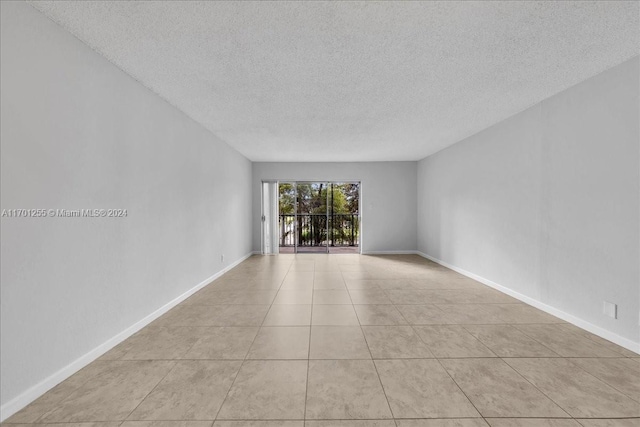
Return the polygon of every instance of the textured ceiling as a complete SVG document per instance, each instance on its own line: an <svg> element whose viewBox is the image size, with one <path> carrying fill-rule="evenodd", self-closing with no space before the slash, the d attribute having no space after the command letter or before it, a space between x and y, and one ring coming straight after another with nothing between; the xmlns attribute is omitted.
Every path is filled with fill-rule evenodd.
<svg viewBox="0 0 640 427"><path fill-rule="evenodd" d="M638 54L640 43L639 2L300 2L44 1L32 5L253 161L363 161L420 159L502 120L558 92Z"/></svg>

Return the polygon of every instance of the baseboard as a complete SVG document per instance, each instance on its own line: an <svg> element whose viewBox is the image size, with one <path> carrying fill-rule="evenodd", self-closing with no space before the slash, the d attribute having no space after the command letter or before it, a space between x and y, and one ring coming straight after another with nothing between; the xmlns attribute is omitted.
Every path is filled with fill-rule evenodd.
<svg viewBox="0 0 640 427"><path fill-rule="evenodd" d="M419 253L415 250L393 250L389 251L364 251L363 250L362 255L404 255L417 254Z"/></svg>
<svg viewBox="0 0 640 427"><path fill-rule="evenodd" d="M562 311L523 294L519 293L499 284L441 260L419 251L415 253L425 258L484 284L554 316L559 318L629 350L640 354L640 344L611 332L568 313Z"/></svg>
<svg viewBox="0 0 640 427"><path fill-rule="evenodd" d="M98 358L111 349L144 327L196 292L224 274L254 254L249 253L239 259L213 275L204 280L186 292L166 304L102 344L87 353L11 400L0 407L0 423L23 408L46 392Z"/></svg>

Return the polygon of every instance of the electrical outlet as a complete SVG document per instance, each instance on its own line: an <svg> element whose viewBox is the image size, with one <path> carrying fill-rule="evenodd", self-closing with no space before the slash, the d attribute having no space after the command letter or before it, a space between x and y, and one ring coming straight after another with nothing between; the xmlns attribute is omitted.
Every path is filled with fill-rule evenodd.
<svg viewBox="0 0 640 427"><path fill-rule="evenodd" d="M224 255L221 255L220 259L221 257L221 262L224 262Z"/></svg>
<svg viewBox="0 0 640 427"><path fill-rule="evenodd" d="M603 312L605 315L610 317L614 319L617 319L617 304L606 301L603 301Z"/></svg>

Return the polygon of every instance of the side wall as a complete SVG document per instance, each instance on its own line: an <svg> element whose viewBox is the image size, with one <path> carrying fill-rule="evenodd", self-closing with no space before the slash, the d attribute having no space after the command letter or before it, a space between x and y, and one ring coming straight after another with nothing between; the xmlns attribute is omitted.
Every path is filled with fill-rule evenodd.
<svg viewBox="0 0 640 427"><path fill-rule="evenodd" d="M556 95L484 131L420 161L418 167L418 249L427 255L492 282L570 316L583 326L639 350L640 256L639 245L640 203L639 58L634 58ZM618 320L603 315L603 300L618 304Z"/></svg>
<svg viewBox="0 0 640 427"><path fill-rule="evenodd" d="M254 251L261 251L261 184L262 180L299 181L361 181L362 253L387 252L404 252L416 250L416 162L365 162L361 163L253 163L253 216L254 238L253 245Z"/></svg>
<svg viewBox="0 0 640 427"><path fill-rule="evenodd" d="M131 332L143 319L251 252L251 163L235 151L24 2L1 2L1 208L83 209L119 208L128 210L126 218L1 218L1 390L2 418L10 414Z"/></svg>

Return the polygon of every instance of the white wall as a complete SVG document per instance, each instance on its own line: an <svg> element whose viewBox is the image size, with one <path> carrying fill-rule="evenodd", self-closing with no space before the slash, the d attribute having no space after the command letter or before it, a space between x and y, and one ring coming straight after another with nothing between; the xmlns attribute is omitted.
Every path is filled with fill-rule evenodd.
<svg viewBox="0 0 640 427"><path fill-rule="evenodd" d="M418 247L421 252L496 283L590 324L639 348L640 258L640 186L639 59L635 58L562 92L523 112L419 162L418 169ZM619 319L615 320L603 315L603 300L618 303Z"/></svg>
<svg viewBox="0 0 640 427"><path fill-rule="evenodd" d="M394 251L416 251L416 162L373 162L349 163L255 163L253 165L253 222L254 236L253 245L254 251L261 251L261 184L262 180L335 181L361 181L362 253Z"/></svg>
<svg viewBox="0 0 640 427"><path fill-rule="evenodd" d="M28 390L251 251L251 162L154 94L24 2L1 2L1 208L118 208L129 209L127 218L1 218L1 400L4 417L40 389Z"/></svg>

